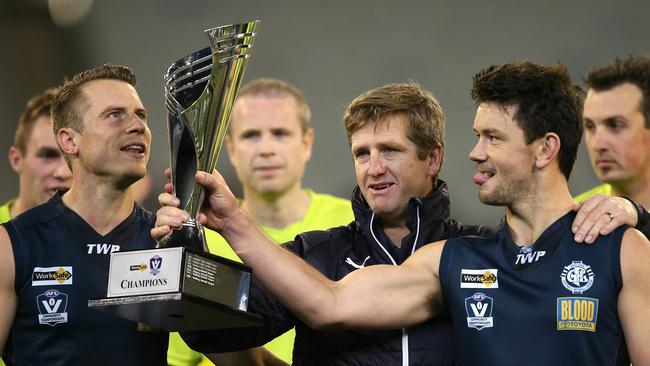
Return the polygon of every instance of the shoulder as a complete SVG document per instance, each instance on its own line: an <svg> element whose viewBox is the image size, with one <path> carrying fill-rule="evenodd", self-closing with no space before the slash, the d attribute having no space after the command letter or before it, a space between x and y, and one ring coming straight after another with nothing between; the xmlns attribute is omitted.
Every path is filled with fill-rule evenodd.
<svg viewBox="0 0 650 366"><path fill-rule="evenodd" d="M297 235L294 241L287 243L286 247L295 253L304 258L317 253L333 253L342 254L344 247L350 247L353 239L353 232L354 222L348 225L336 227L325 230L317 230L305 232Z"/></svg>
<svg viewBox="0 0 650 366"><path fill-rule="evenodd" d="M148 226L153 227L155 226L156 216L155 214L147 210L138 204L136 202L135 207L136 219L139 220L144 221Z"/></svg>
<svg viewBox="0 0 650 366"><path fill-rule="evenodd" d="M601 184L581 194L574 198L578 202L579 202L583 201L591 197L596 194L611 195L612 191L611 185L607 184Z"/></svg>
<svg viewBox="0 0 650 366"><path fill-rule="evenodd" d="M633 228L627 228L622 236L621 245L621 267L624 273L627 272L632 274L638 271L648 274L650 273L650 266L646 265L650 262L650 241L639 231Z"/></svg>
<svg viewBox="0 0 650 366"><path fill-rule="evenodd" d="M22 229L43 223L49 221L60 214L60 212L52 201L47 202L26 211L9 221L16 229Z"/></svg>

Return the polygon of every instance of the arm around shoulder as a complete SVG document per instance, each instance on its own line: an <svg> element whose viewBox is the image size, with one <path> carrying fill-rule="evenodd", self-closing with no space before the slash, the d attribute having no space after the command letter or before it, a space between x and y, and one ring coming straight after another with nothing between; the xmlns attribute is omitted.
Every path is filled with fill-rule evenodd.
<svg viewBox="0 0 650 366"><path fill-rule="evenodd" d="M650 242L642 233L635 229L628 229L624 234L621 249L621 268L623 280L623 286L618 298L619 317L622 324L629 353L633 363L637 365L650 365L650 349L647 345L647 341L650 337L650 319L647 315L647 306L650 302Z"/></svg>
<svg viewBox="0 0 650 366"><path fill-rule="evenodd" d="M17 301L14 284L15 282L15 262L10 238L4 226L0 226L0 351L4 349L8 333L13 322L15 314Z"/></svg>

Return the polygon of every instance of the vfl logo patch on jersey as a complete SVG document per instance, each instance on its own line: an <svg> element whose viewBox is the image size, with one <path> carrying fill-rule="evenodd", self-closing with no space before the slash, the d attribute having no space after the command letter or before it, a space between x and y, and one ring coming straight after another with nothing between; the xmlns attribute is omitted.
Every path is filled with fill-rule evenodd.
<svg viewBox="0 0 650 366"><path fill-rule="evenodd" d="M563 297L557 299L557 330L578 330L595 332L596 330L598 311L599 299L580 297Z"/></svg>
<svg viewBox="0 0 650 366"><path fill-rule="evenodd" d="M491 289L498 288L498 269L481 269L477 270L469 269L462 269L460 277L460 288L476 288Z"/></svg>
<svg viewBox="0 0 650 366"><path fill-rule="evenodd" d="M64 285L72 285L73 281L73 266L57 266L55 267L34 267L32 278L32 286L41 286Z"/></svg>
<svg viewBox="0 0 650 366"><path fill-rule="evenodd" d="M54 326L60 323L68 323L68 317L67 309L68 299L68 295L59 291L54 289L50 289L39 295L36 297L39 312L38 319L40 324Z"/></svg>
<svg viewBox="0 0 650 366"><path fill-rule="evenodd" d="M489 328L493 327L493 319L492 314L493 302L493 298L489 297L482 293L476 293L465 299L465 308L467 316L467 323L469 328L474 328L481 331L484 328Z"/></svg>
<svg viewBox="0 0 650 366"><path fill-rule="evenodd" d="M573 261L572 263L564 267L561 275L561 279L563 286L574 294L581 294L588 290L593 284L595 276L590 266L585 264L581 261Z"/></svg>
<svg viewBox="0 0 650 366"><path fill-rule="evenodd" d="M157 255L156 255L149 259L150 265L150 273L153 275L157 275L160 271L162 266L162 262L163 258Z"/></svg>

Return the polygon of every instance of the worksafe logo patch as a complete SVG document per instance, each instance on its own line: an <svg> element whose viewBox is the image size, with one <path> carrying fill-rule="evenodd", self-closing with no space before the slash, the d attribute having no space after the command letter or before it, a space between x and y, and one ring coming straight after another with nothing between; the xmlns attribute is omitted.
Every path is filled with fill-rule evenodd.
<svg viewBox="0 0 650 366"><path fill-rule="evenodd" d="M41 286L64 285L72 285L73 281L73 266L56 266L54 267L34 267L32 278L32 286Z"/></svg>
<svg viewBox="0 0 650 366"><path fill-rule="evenodd" d="M482 293L476 293L465 299L465 308L467 316L467 324L469 328L473 328L480 330L493 327L493 319L492 315L493 303L493 298L489 297Z"/></svg>
<svg viewBox="0 0 650 366"><path fill-rule="evenodd" d="M595 332L597 323L599 299L580 297L563 297L557 299L557 330L574 330Z"/></svg>
<svg viewBox="0 0 650 366"><path fill-rule="evenodd" d="M498 278L498 269L481 269L477 270L469 269L462 269L460 277L460 288L473 288L490 289L494 289L499 287Z"/></svg>
<svg viewBox="0 0 650 366"><path fill-rule="evenodd" d="M68 295L55 289L50 289L39 295L36 297L39 313L38 317L39 321L39 324L54 326L61 323L68 323L68 317L67 309L68 299Z"/></svg>

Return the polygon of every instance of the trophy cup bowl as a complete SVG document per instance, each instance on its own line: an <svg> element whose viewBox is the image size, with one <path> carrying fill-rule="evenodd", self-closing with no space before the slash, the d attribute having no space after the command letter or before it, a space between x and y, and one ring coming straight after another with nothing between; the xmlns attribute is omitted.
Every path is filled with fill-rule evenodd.
<svg viewBox="0 0 650 366"><path fill-rule="evenodd" d="M88 306L102 310L111 311L123 317L169 331L185 331L260 325L260 317L246 312L252 270L242 264L207 253L207 249L201 225L194 218L159 242L156 249L111 253L107 298L90 300ZM227 130L231 113L257 32L259 20L244 23L213 28L205 31L210 41L210 46L189 54L170 65L164 77L165 95L169 143L171 155L171 179L174 194L181 202L180 207L188 212L192 218L196 217L204 197L203 189L194 182L197 170L210 172L214 170Z"/></svg>

